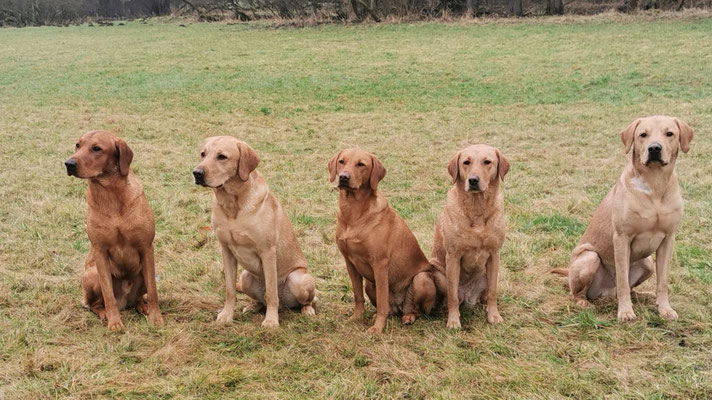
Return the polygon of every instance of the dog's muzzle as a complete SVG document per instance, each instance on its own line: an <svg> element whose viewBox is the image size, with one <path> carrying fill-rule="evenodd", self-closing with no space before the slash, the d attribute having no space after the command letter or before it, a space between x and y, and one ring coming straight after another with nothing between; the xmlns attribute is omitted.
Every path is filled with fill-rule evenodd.
<svg viewBox="0 0 712 400"><path fill-rule="evenodd" d="M349 188L349 181L350 177L348 174L344 173L343 173L339 175L338 187L345 188Z"/></svg>
<svg viewBox="0 0 712 400"><path fill-rule="evenodd" d="M662 147L659 143L654 143L648 146L648 158L646 164L647 164L654 162L659 162L663 164L664 164L662 158Z"/></svg>
<svg viewBox="0 0 712 400"><path fill-rule="evenodd" d="M201 168L195 168L193 171L194 181L195 179L195 184L197 184L203 186L207 186L207 185L205 181L205 173L203 169Z"/></svg>
<svg viewBox="0 0 712 400"><path fill-rule="evenodd" d="M77 161L73 159L69 158L71 159L67 159L64 163L66 168L67 174L67 175L72 176L76 176L77 170Z"/></svg>
<svg viewBox="0 0 712 400"><path fill-rule="evenodd" d="M479 182L480 182L480 178L476 176L468 178L468 191L472 191L476 192L480 191L480 187Z"/></svg>

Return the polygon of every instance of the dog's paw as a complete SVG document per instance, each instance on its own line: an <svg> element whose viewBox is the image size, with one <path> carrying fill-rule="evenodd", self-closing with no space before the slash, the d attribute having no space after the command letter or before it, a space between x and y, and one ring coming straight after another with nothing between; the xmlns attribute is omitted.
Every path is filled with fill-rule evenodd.
<svg viewBox="0 0 712 400"><path fill-rule="evenodd" d="M374 325L369 328L368 327L367 333L370 334L378 334L382 333L383 329L383 327L381 326L377 326L375 323Z"/></svg>
<svg viewBox="0 0 712 400"><path fill-rule="evenodd" d="M315 311L313 307L311 305L307 305L302 307L301 312L304 315L311 316L315 315Z"/></svg>
<svg viewBox="0 0 712 400"><path fill-rule="evenodd" d="M404 314L402 317L402 323L406 325L409 325L414 323L416 319L416 315L412 313L407 313L409 314Z"/></svg>
<svg viewBox="0 0 712 400"><path fill-rule="evenodd" d="M487 317L487 321L491 324L498 324L503 322L503 318L501 316L498 312L491 312L493 313L488 313Z"/></svg>
<svg viewBox="0 0 712 400"><path fill-rule="evenodd" d="M136 305L136 309L139 313L143 315L149 315L148 304L142 301L139 301Z"/></svg>
<svg viewBox="0 0 712 400"><path fill-rule="evenodd" d="M107 324L109 329L113 331L119 331L123 330L124 327L122 322L121 319L117 318L118 319L110 319Z"/></svg>
<svg viewBox="0 0 712 400"><path fill-rule="evenodd" d="M619 309L618 312L617 317L618 321L623 322L633 321L637 318L635 314L632 309Z"/></svg>
<svg viewBox="0 0 712 400"><path fill-rule="evenodd" d="M659 315L664 318L670 320L674 320L678 319L678 315L676 311L669 307L665 308L661 308L657 311L659 311Z"/></svg>
<svg viewBox="0 0 712 400"><path fill-rule="evenodd" d="M148 319L151 325L156 326L162 326L164 325L164 321L160 311L156 311L149 313L148 318Z"/></svg>
<svg viewBox="0 0 712 400"><path fill-rule="evenodd" d="M252 312L256 313L262 310L263 306L260 303L256 302L251 302L242 309L242 313L248 313Z"/></svg>
<svg viewBox="0 0 712 400"><path fill-rule="evenodd" d="M223 309L218 315L216 321L218 324L222 324L222 325L231 323L233 320L234 315L234 311L225 309Z"/></svg>
<svg viewBox="0 0 712 400"><path fill-rule="evenodd" d="M364 316L364 311L362 310L355 310L351 316L349 318L350 321L354 322L358 322L363 320Z"/></svg>
<svg viewBox="0 0 712 400"><path fill-rule="evenodd" d="M447 328L450 329L461 329L461 324L459 318L448 318L447 324Z"/></svg>
<svg viewBox="0 0 712 400"><path fill-rule="evenodd" d="M581 308L586 308L590 306L590 303L585 299L576 299L576 305Z"/></svg>
<svg viewBox="0 0 712 400"><path fill-rule="evenodd" d="M265 318L262 323L261 326L264 328L275 328L279 327L279 323L277 319L271 318Z"/></svg>

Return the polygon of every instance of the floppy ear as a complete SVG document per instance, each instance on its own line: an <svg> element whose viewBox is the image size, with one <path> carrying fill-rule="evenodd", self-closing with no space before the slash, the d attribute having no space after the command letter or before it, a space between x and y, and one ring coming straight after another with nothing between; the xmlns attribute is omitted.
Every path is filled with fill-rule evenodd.
<svg viewBox="0 0 712 400"><path fill-rule="evenodd" d="M386 175L386 171L382 163L373 155L371 155L372 163L372 168L370 177L369 182L370 182L370 186L373 191L377 190L378 184L384 177Z"/></svg>
<svg viewBox="0 0 712 400"><path fill-rule="evenodd" d="M505 175L507 174L510 168L510 165L508 161L504 156L499 150L496 150L498 161L497 169L500 179L503 180Z"/></svg>
<svg viewBox="0 0 712 400"><path fill-rule="evenodd" d="M118 159L119 173L120 171L121 176L127 176L129 171L129 167L132 161L133 157L133 152L124 140L120 138L117 138L115 143L116 147L116 155Z"/></svg>
<svg viewBox="0 0 712 400"><path fill-rule="evenodd" d="M330 176L330 182L333 182L336 176L337 168L337 163L343 150L339 150L339 151L336 156L335 156L329 160L328 165L328 169Z"/></svg>
<svg viewBox="0 0 712 400"><path fill-rule="evenodd" d="M624 144L625 150L624 154L626 154L630 151L634 138L635 131L640 122L640 119L636 119L636 120L632 122L624 129L620 133L620 137Z"/></svg>
<svg viewBox="0 0 712 400"><path fill-rule="evenodd" d="M254 149L253 149L247 144L242 142L237 145L240 151L240 157L238 165L238 175L241 181L247 181L251 172L254 171L260 161L258 156Z"/></svg>
<svg viewBox="0 0 712 400"><path fill-rule="evenodd" d="M689 151L689 144L693 138L694 134L693 129L683 121L676 118L674 119L680 131L680 147L683 152L686 153Z"/></svg>
<svg viewBox="0 0 712 400"><path fill-rule="evenodd" d="M453 183L457 182L459 178L459 164L460 152L457 152L450 161L448 165L448 171L451 176L453 179Z"/></svg>

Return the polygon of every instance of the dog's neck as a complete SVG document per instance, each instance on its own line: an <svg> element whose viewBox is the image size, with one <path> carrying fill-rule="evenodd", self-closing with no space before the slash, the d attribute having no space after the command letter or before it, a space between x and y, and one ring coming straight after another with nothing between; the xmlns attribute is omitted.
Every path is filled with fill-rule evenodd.
<svg viewBox="0 0 712 400"><path fill-rule="evenodd" d="M491 216L500 211L500 205L498 204L499 196L499 179L496 179L489 183L487 190L480 192L471 192L464 189L462 183L458 181L454 188L454 194L456 198L456 204L463 204L462 211L465 216L469 219L472 225L479 221L484 220L484 224L489 220Z"/></svg>
<svg viewBox="0 0 712 400"><path fill-rule="evenodd" d="M86 194L89 207L95 211L105 215L122 215L142 192L142 187L140 183L130 171L126 176L122 176L118 173L111 173L88 179L88 189Z"/></svg>
<svg viewBox="0 0 712 400"><path fill-rule="evenodd" d="M633 151L632 158L632 162L626 170L626 186L631 187L638 192L649 195L654 198L662 198L672 185L677 185L677 176L674 169L675 162L678 154L672 154L669 163L664 166L656 163L650 166L645 166L640 160L635 151Z"/></svg>
<svg viewBox="0 0 712 400"><path fill-rule="evenodd" d="M355 190L339 189L339 206L338 215L339 219L347 223L354 222L359 219L364 215L378 212L387 207L387 203L377 190L373 190L367 185Z"/></svg>
<svg viewBox="0 0 712 400"><path fill-rule="evenodd" d="M231 178L218 188L212 188L216 201L230 218L236 218L239 212L254 207L256 201L255 197L259 195L257 181L262 178L257 171L253 171L249 176L247 181L242 181L239 177L235 176ZM262 193L263 197L266 197L266 193ZM269 188L266 192L269 193Z"/></svg>

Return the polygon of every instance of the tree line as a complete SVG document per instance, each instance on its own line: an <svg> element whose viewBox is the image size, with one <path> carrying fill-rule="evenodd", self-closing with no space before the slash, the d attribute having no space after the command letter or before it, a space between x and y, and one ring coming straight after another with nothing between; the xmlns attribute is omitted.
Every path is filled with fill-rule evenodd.
<svg viewBox="0 0 712 400"><path fill-rule="evenodd" d="M322 21L352 21L357 22L368 20L379 22L387 18L427 19L441 17L445 15L457 16L468 15L474 17L490 15L497 16L553 15L566 13L579 14L590 14L615 8L623 12L631 12L641 9L652 9L679 10L685 7L708 6L709 0L618 0L617 4L609 0L0 0L0 26L18 26L63 25L94 20L99 22L109 19L127 19L169 15L193 15L202 20L217 20L232 18L245 21L271 18L292 19L306 19Z"/></svg>

